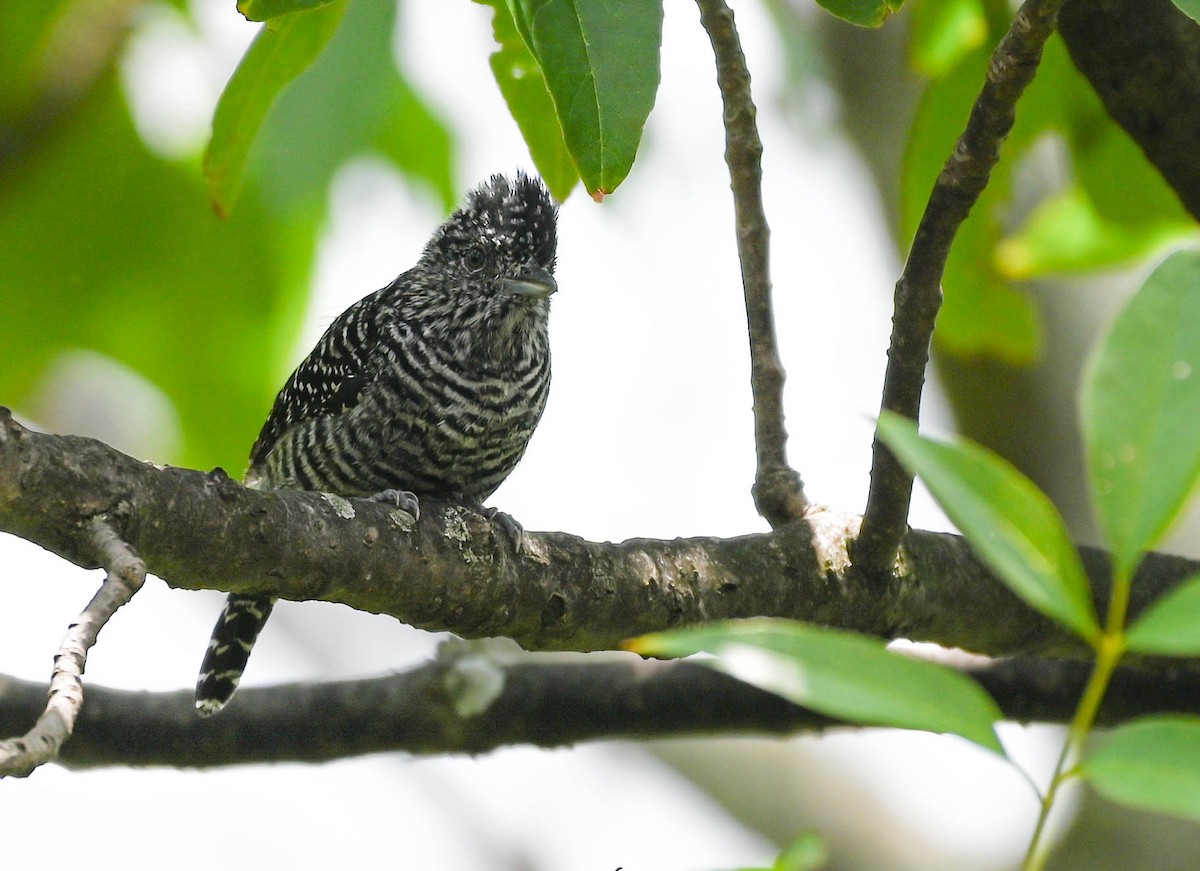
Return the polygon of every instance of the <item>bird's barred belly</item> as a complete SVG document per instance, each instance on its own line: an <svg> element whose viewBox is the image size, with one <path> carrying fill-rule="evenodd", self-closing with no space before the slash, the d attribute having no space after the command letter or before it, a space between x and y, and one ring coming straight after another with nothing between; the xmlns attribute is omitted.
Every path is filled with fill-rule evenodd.
<svg viewBox="0 0 1200 871"><path fill-rule="evenodd" d="M524 402L510 397L506 403L448 403L438 412L408 404L386 395L341 415L308 421L285 434L265 459L265 477L267 485L333 492L348 496L369 496L392 487L432 498L481 500L491 494L519 462L544 408L547 383L523 394Z"/></svg>

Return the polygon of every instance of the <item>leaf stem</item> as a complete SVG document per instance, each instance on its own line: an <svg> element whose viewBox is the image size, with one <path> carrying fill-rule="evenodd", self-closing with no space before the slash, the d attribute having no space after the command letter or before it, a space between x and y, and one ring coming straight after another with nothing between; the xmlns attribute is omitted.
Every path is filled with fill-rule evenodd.
<svg viewBox="0 0 1200 871"><path fill-rule="evenodd" d="M1097 719L1100 707L1114 672L1125 652L1125 623L1131 587L1131 578L1123 573L1115 577L1106 617L1106 627L1095 643L1097 659L1068 731L1067 737L1057 762L1052 780L1042 801L1038 819L1022 867L1023 871L1039 871L1044 867L1048 851L1045 843L1046 827L1060 787L1078 772L1075 763L1079 757L1083 744Z"/></svg>

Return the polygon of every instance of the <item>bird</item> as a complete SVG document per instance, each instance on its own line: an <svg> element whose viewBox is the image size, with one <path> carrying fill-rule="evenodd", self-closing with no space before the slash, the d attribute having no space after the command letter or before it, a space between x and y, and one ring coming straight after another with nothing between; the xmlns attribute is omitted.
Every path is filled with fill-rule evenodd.
<svg viewBox="0 0 1200 871"><path fill-rule="evenodd" d="M507 477L522 457L546 405L551 375L548 318L555 281L558 209L540 178L518 171L512 179L498 173L478 186L430 237L416 265L379 290L356 302L335 319L279 392L252 450L244 484L253 489L291 488L387 501L419 518L420 499L455 501L479 507ZM270 594L232 594L228 597L205 654L196 685L195 708L202 717L215 714L232 699L255 642L277 599ZM513 533L520 548L520 527L504 515Z"/></svg>

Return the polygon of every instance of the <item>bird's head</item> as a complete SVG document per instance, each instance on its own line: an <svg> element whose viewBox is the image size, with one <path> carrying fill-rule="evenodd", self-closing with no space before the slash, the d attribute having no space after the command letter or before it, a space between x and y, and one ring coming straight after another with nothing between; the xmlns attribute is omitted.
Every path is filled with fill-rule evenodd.
<svg viewBox="0 0 1200 871"><path fill-rule="evenodd" d="M495 175L469 194L466 204L452 214L434 234L424 250L421 266L426 276L437 276L438 289L446 301L478 315L489 325L511 317L544 316L548 309L548 298L557 288L553 275L557 241L557 209L541 179L520 173L511 181L503 175Z"/></svg>

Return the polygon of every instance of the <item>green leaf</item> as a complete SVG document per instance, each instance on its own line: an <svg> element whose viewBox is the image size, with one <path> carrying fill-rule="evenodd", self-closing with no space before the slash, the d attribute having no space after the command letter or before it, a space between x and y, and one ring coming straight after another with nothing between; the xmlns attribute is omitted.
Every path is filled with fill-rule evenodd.
<svg viewBox="0 0 1200 871"><path fill-rule="evenodd" d="M238 11L247 19L253 21L265 21L277 17L298 12L310 11L330 4L339 0L240 0L237 4Z"/></svg>
<svg viewBox="0 0 1200 871"><path fill-rule="evenodd" d="M826 866L830 859L828 842L818 831L806 831L786 847L777 858L771 871L815 871Z"/></svg>
<svg viewBox="0 0 1200 871"><path fill-rule="evenodd" d="M490 65L503 97L527 144L537 170L557 200L564 201L579 180L579 173L568 151L549 91L541 69L518 32L510 11L504 0L475 0L493 9L493 34L500 48L491 55Z"/></svg>
<svg viewBox="0 0 1200 871"><path fill-rule="evenodd" d="M924 0L911 8L912 21L910 57L915 69L929 76L940 76L948 72L961 60L984 44L988 31L986 15L981 0Z"/></svg>
<svg viewBox="0 0 1200 871"><path fill-rule="evenodd" d="M1030 481L1000 457L973 443L945 444L921 437L912 421L886 411L879 418L878 431L884 442L911 471L917 473L946 513L966 537L975 552L1006 585L1031 606L1091 641L1100 633L1084 569L1059 513L1047 497Z"/></svg>
<svg viewBox="0 0 1200 871"><path fill-rule="evenodd" d="M1173 656L1191 656L1200 655L1200 574L1188 579L1158 599L1139 616L1129 629L1126 636L1126 645L1129 650L1140 653Z"/></svg>
<svg viewBox="0 0 1200 871"><path fill-rule="evenodd" d="M1104 744L1086 757L1080 765L1081 774L1103 795L1116 802L1136 808L1200 820L1200 718L1192 716L1157 716L1143 718L1113 730Z"/></svg>
<svg viewBox="0 0 1200 871"><path fill-rule="evenodd" d="M676 657L702 652L714 653L715 659L698 661L821 713L858 723L956 734L1003 755L992 725L1003 716L993 700L973 681L950 668L889 652L881 641L851 633L782 620L752 619L642 636L626 645L644 655Z"/></svg>
<svg viewBox="0 0 1200 871"><path fill-rule="evenodd" d="M231 212L239 191L252 144L271 106L283 88L315 60L338 27L346 7L346 0L338 0L316 10L287 17L275 28L263 27L248 50L223 91L214 113L212 137L205 151L203 165L208 180L212 202L219 214L226 216Z"/></svg>
<svg viewBox="0 0 1200 871"><path fill-rule="evenodd" d="M829 863L829 847L824 837L817 831L806 831L798 837L781 852L770 868L742 868L737 871L816 871Z"/></svg>
<svg viewBox="0 0 1200 871"><path fill-rule="evenodd" d="M616 189L632 166L660 79L659 57L662 28L662 0L508 0L517 28L544 74L568 149L590 194L598 199Z"/></svg>
<svg viewBox="0 0 1200 871"><path fill-rule="evenodd" d="M1194 232L1194 227L1181 222L1147 220L1134 225L1114 223L1098 210L1085 189L1079 185L1072 185L1040 202L1015 234L1001 241L996 248L996 268L1003 275L1017 279L1027 279L1112 266L1144 257Z"/></svg>
<svg viewBox="0 0 1200 871"><path fill-rule="evenodd" d="M1130 578L1142 553L1156 544L1183 509L1200 476L1200 312L1200 251L1189 250L1174 253L1156 268L1117 319L1088 367L1081 398L1081 412L1091 490L1100 526L1113 553L1115 574Z"/></svg>
<svg viewBox="0 0 1200 871"><path fill-rule="evenodd" d="M1174 4L1185 14L1200 23L1200 0L1173 0Z"/></svg>
<svg viewBox="0 0 1200 871"><path fill-rule="evenodd" d="M866 27L879 27L893 13L901 8L904 0L817 0L818 5L840 18L850 23Z"/></svg>

